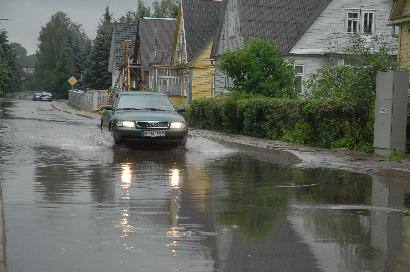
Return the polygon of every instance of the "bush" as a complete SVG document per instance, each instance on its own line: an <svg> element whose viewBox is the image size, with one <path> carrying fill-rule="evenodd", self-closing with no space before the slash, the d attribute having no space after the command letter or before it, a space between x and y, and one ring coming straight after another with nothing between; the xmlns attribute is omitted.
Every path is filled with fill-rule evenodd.
<svg viewBox="0 0 410 272"><path fill-rule="evenodd" d="M373 113L366 107L360 107L351 103L333 99L325 100L295 100L271 98L258 98L237 99L229 97L215 97L196 100L192 103L188 118L192 126L199 128L271 139L303 144L307 144L330 148L343 147L371 151L373 139Z"/></svg>
<svg viewBox="0 0 410 272"><path fill-rule="evenodd" d="M245 47L234 51L223 54L220 59L219 68L234 81L232 91L238 91L248 93L255 95L260 95L279 98L283 97L290 98L295 98L298 94L295 85L295 73L293 63L286 61L280 53L277 45L272 42L260 39L251 39L246 43Z"/></svg>

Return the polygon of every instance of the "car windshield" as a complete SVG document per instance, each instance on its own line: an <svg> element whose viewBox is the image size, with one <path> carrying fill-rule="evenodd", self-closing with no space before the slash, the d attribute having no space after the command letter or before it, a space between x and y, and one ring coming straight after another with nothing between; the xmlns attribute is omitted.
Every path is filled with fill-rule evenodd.
<svg viewBox="0 0 410 272"><path fill-rule="evenodd" d="M121 95L118 102L117 109L120 110L142 110L163 111L175 111L174 107L170 101L167 96L151 95Z"/></svg>

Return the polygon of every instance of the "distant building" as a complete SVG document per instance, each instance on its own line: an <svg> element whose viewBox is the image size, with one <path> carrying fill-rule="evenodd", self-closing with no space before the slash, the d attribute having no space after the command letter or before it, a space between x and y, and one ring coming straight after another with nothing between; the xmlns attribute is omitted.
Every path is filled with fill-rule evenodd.
<svg viewBox="0 0 410 272"><path fill-rule="evenodd" d="M137 24L123 23L115 23L113 28L108 71L112 73L112 89L117 90L136 89L138 84L138 78L135 71L137 67L134 67L135 46L137 34Z"/></svg>
<svg viewBox="0 0 410 272"><path fill-rule="evenodd" d="M141 71L142 87L160 91L166 93L171 96L173 88L175 90L178 79L179 78L170 76L163 72L164 69L171 70L171 56L176 26L176 19L168 18L144 18L139 21L139 36L136 44L138 55L137 62L140 66Z"/></svg>

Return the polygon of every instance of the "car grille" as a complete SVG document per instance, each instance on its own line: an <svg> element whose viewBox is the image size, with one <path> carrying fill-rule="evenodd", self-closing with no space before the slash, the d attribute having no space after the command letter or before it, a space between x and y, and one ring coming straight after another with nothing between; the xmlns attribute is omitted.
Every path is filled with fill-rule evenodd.
<svg viewBox="0 0 410 272"><path fill-rule="evenodd" d="M156 121L138 121L137 123L136 121L137 128L154 129L167 129L169 128L169 124L168 122Z"/></svg>

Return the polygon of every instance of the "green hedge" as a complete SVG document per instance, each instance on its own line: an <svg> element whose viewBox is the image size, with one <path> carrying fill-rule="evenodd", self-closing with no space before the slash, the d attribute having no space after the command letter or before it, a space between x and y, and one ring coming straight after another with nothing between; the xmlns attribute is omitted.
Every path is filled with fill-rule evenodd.
<svg viewBox="0 0 410 272"><path fill-rule="evenodd" d="M367 108L360 108L349 103L333 100L294 100L266 98L235 99L227 97L214 97L197 100L193 102L187 115L190 125L199 128L247 135L275 140L282 140L295 143L306 144L330 148L343 147L371 151L373 139L373 113Z"/></svg>

